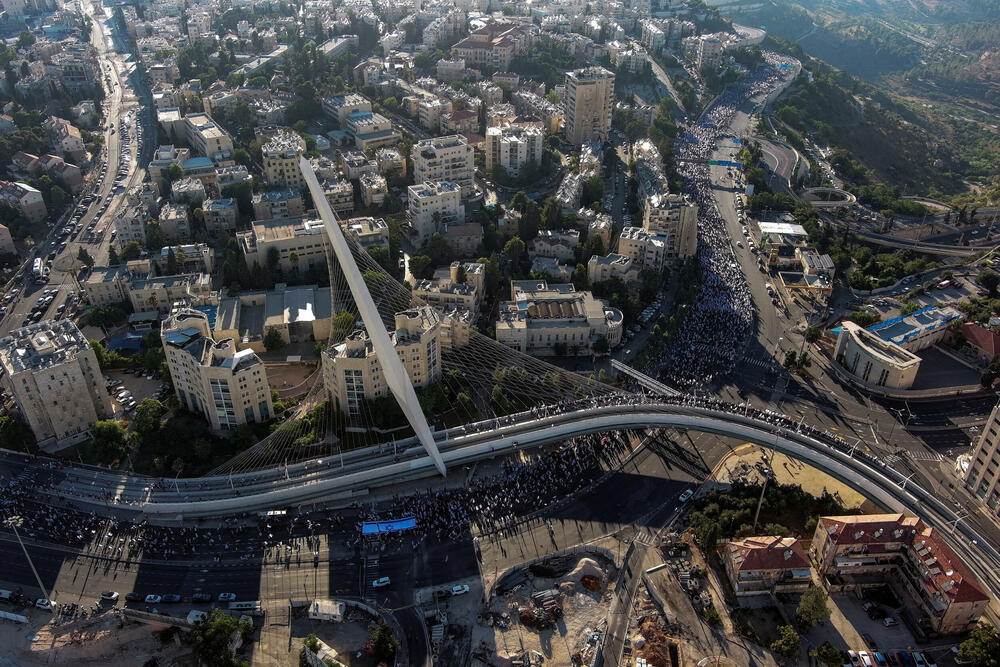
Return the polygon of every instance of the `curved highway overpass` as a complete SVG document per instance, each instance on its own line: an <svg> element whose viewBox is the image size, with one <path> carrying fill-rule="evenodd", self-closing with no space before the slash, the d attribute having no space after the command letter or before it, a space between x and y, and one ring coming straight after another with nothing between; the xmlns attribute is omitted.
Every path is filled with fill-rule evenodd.
<svg viewBox="0 0 1000 667"><path fill-rule="evenodd" d="M821 187L807 188L802 193L802 199L810 204L815 208L828 209L851 207L857 204L857 198L851 193L838 188ZM829 196L836 196L836 199L830 199Z"/></svg>
<svg viewBox="0 0 1000 667"><path fill-rule="evenodd" d="M625 429L659 428L690 429L754 442L811 464L848 484L890 511L912 513L940 531L995 596L1000 598L1000 554L948 506L877 459L834 437L816 437L740 413L737 405L730 411L669 403L638 403L592 407L540 417L528 415L508 424L470 433L454 430L438 441L442 455L449 468L585 434ZM403 480L437 475L434 464L417 443L399 454L372 455L340 468L314 461L291 468L268 472L266 476L236 490L225 477L191 480L183 491L147 493L147 499L129 506L147 517L176 518L223 516L348 497L357 492ZM212 486L198 492L191 482ZM138 485L151 481L133 478L128 484ZM104 475L91 471L95 483ZM173 479L158 483L168 489ZM95 499L90 502L103 505L103 501Z"/></svg>

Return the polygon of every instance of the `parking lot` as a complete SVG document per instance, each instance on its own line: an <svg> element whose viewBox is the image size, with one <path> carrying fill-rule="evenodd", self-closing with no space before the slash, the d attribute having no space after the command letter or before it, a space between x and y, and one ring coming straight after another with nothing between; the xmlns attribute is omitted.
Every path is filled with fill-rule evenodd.
<svg viewBox="0 0 1000 667"><path fill-rule="evenodd" d="M168 390L164 389L166 386L160 378L153 376L132 374L124 371L112 371L105 376L112 402L115 408L115 416L122 417L131 415L135 405L147 398L155 398L162 401L168 394Z"/></svg>

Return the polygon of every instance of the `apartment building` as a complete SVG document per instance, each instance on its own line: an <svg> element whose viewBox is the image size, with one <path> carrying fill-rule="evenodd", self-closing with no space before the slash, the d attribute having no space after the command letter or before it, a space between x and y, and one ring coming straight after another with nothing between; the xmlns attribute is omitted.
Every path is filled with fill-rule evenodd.
<svg viewBox="0 0 1000 667"><path fill-rule="evenodd" d="M724 567L736 597L782 593L802 593L812 584L812 574L809 561L801 542L795 538L776 536L754 536L728 542L722 546Z"/></svg>
<svg viewBox="0 0 1000 667"><path fill-rule="evenodd" d="M381 218L365 217L359 217L346 220L341 223L346 235L354 239L361 247L366 248L374 246L389 247L389 228L385 220Z"/></svg>
<svg viewBox="0 0 1000 667"><path fill-rule="evenodd" d="M642 270L662 271L669 258L667 251L668 237L664 232L651 232L639 227L626 227L621 230L618 242L618 253L630 257L636 265Z"/></svg>
<svg viewBox="0 0 1000 667"><path fill-rule="evenodd" d="M504 126L487 128L485 146L485 166L487 174L491 174L496 166L502 167L508 176L517 178L526 165L540 165L544 144L544 133L538 127L521 127L506 125Z"/></svg>
<svg viewBox="0 0 1000 667"><path fill-rule="evenodd" d="M417 116L419 124L426 129L430 131L437 131L440 127L442 115L453 112L453 104L450 99L428 98L422 98L417 103Z"/></svg>
<svg viewBox="0 0 1000 667"><path fill-rule="evenodd" d="M404 175L406 174L406 161L400 152L397 148L386 147L376 150L375 155L375 160L378 172L383 175L389 175L397 173Z"/></svg>
<svg viewBox="0 0 1000 667"><path fill-rule="evenodd" d="M474 31L451 48L451 57L462 58L469 67L487 67L501 71L508 70L513 59L516 55L528 53L532 42L532 29L526 26L503 23L491 23Z"/></svg>
<svg viewBox="0 0 1000 667"><path fill-rule="evenodd" d="M353 417L362 415L363 402L391 395L378 359L367 332L359 329L346 337L342 343L323 351L322 366L324 385L333 404ZM396 313L394 331L390 333L390 339L414 387L420 389L438 381L441 376L441 315L428 305Z"/></svg>
<svg viewBox="0 0 1000 667"><path fill-rule="evenodd" d="M402 134L394 128L390 120L380 114L369 111L359 111L350 114L347 118L345 130L354 140L356 146L359 150L366 151L393 145L401 140Z"/></svg>
<svg viewBox="0 0 1000 667"><path fill-rule="evenodd" d="M577 291L572 284L550 284L543 280L511 281L511 291L514 301L500 303L500 315L495 324L496 341L532 356L573 355L592 354L594 344L601 339L606 340L609 348L619 345L622 336L623 318L621 311L606 304L588 291Z"/></svg>
<svg viewBox="0 0 1000 667"><path fill-rule="evenodd" d="M458 184L447 181L432 182L426 181L408 187L408 212L410 224L417 234L415 244L420 247L436 232L442 232L446 225L465 222L465 211L461 201L461 189Z"/></svg>
<svg viewBox="0 0 1000 667"><path fill-rule="evenodd" d="M384 204L388 191L387 181L384 177L378 174L364 174L359 180L360 191L362 202L365 207L380 206Z"/></svg>
<svg viewBox="0 0 1000 667"><path fill-rule="evenodd" d="M338 213L351 213L354 209L354 191L353 187L349 181L338 181L324 181L320 184L323 191L324 195L332 210Z"/></svg>
<svg viewBox="0 0 1000 667"><path fill-rule="evenodd" d="M33 432L40 447L48 451L82 442L90 437L90 430L95 421L112 415L112 407L96 357L87 339L71 320L41 322L14 330L0 340L0 365L3 371L3 384L13 397L18 410Z"/></svg>
<svg viewBox="0 0 1000 667"><path fill-rule="evenodd" d="M218 125L208 114L203 113L187 114L183 120L183 128L188 145L199 155L213 159L218 153L227 152L231 155L233 151L233 143L231 138L225 130Z"/></svg>
<svg viewBox="0 0 1000 667"><path fill-rule="evenodd" d="M94 306L101 307L116 303L123 303L129 301L127 286L131 276L125 265L110 267L93 267L84 282L83 287L89 303Z"/></svg>
<svg viewBox="0 0 1000 667"><path fill-rule="evenodd" d="M17 211L30 222L36 223L45 219L47 215L47 209L40 191L26 183L18 182L9 182L0 180L0 201Z"/></svg>
<svg viewBox="0 0 1000 667"><path fill-rule="evenodd" d="M1000 403L993 410L968 458L964 476L966 488L983 502L988 510L994 514L1000 514L1000 443Z"/></svg>
<svg viewBox="0 0 1000 667"><path fill-rule="evenodd" d="M190 273L176 275L133 277L127 284L127 293L134 311L138 312L152 310L156 310L162 313L169 312L175 303L186 302L199 306L211 298L211 275L204 273Z"/></svg>
<svg viewBox="0 0 1000 667"><path fill-rule="evenodd" d="M215 252L213 248L203 243L194 243L171 246L165 246L161 248L159 260L160 266L166 269L171 251L177 264L179 273L203 272L210 275L214 270Z"/></svg>
<svg viewBox="0 0 1000 667"><path fill-rule="evenodd" d="M456 261L451 264L446 275L420 280L414 285L412 293L414 297L420 301L434 306L439 309L455 307L470 311L474 318L477 313L482 294L474 282L470 282L467 278L461 283L460 278L465 266Z"/></svg>
<svg viewBox="0 0 1000 667"><path fill-rule="evenodd" d="M587 267L589 280L592 285L614 279L621 280L626 286L637 285L640 278L640 269L631 257L616 253L610 253L603 257L593 255L588 261Z"/></svg>
<svg viewBox="0 0 1000 667"><path fill-rule="evenodd" d="M422 140L413 145L411 156L413 162L414 178L415 183L422 183L428 181L447 181L458 184L463 198L471 196L475 192L474 175L475 168L474 159L474 150L462 135L452 135Z"/></svg>
<svg viewBox="0 0 1000 667"><path fill-rule="evenodd" d="M183 178L175 181L171 185L171 197L172 201L182 204L201 204L207 197L207 193L204 184L199 180L195 178Z"/></svg>
<svg viewBox="0 0 1000 667"><path fill-rule="evenodd" d="M601 67L593 66L570 71L566 75L566 94L564 99L565 119L565 137L571 144L578 145L592 141L605 141L611 128L613 95L615 78L613 73Z"/></svg>
<svg viewBox="0 0 1000 667"><path fill-rule="evenodd" d="M305 187L305 182L299 164L300 157L304 154L306 146L304 141L298 134L282 131L270 137L268 141L260 147L264 172L264 180L267 185L274 187L301 189Z"/></svg>
<svg viewBox="0 0 1000 667"><path fill-rule="evenodd" d="M162 323L161 340L177 398L182 405L193 412L200 412L209 422L213 430L226 431L250 422L265 422L273 417L273 407L266 369L262 361L252 349L238 350L232 337L213 342L207 315L199 311L190 309L177 309Z"/></svg>
<svg viewBox="0 0 1000 667"><path fill-rule="evenodd" d="M222 233L235 230L237 225L238 209L236 198L215 198L205 200L202 205L205 226L210 234Z"/></svg>
<svg viewBox="0 0 1000 667"><path fill-rule="evenodd" d="M575 249L580 243L580 231L573 229L566 230L541 230L530 243L529 252L532 258L539 256L552 258L564 261L569 261L575 259Z"/></svg>
<svg viewBox="0 0 1000 667"><path fill-rule="evenodd" d="M212 336L217 340L228 338L235 340L240 349L249 348L260 353L266 350L263 341L268 330L275 329L286 344L329 340L333 299L330 287L320 288L314 285L300 286L288 286L279 282L272 291L243 292L233 296L219 299Z"/></svg>
<svg viewBox="0 0 1000 667"><path fill-rule="evenodd" d="M898 514L861 515L820 517L810 551L821 580L830 591L856 590L888 584L900 599L909 599L916 608L913 621L929 635L949 635L967 632L975 628L990 602L990 597L973 575L948 545L937 530L924 524L919 518Z"/></svg>
<svg viewBox="0 0 1000 667"><path fill-rule="evenodd" d="M256 193L253 197L254 220L266 220L299 216L304 213L304 206L301 192L294 188L283 188Z"/></svg>
<svg viewBox="0 0 1000 667"><path fill-rule="evenodd" d="M157 184L166 179L166 172L172 164L181 165L190 158L190 150L185 147L176 147L172 145L164 145L158 147L154 153L154 158L149 164L148 168L150 179L153 183Z"/></svg>
<svg viewBox="0 0 1000 667"><path fill-rule="evenodd" d="M348 116L353 113L362 112L372 112L371 102L367 99L359 94L351 93L352 94L333 96L324 98L321 103L324 112L333 119L337 120L339 126L343 129L345 128Z"/></svg>
<svg viewBox="0 0 1000 667"><path fill-rule="evenodd" d="M272 248L278 254L279 265L284 272L290 272L295 268L302 271L315 266L326 266L326 254L329 247L329 241L322 221L314 219L310 220L300 217L291 217L255 221L250 231L238 232L236 236L248 265L252 267L255 262L267 267Z"/></svg>

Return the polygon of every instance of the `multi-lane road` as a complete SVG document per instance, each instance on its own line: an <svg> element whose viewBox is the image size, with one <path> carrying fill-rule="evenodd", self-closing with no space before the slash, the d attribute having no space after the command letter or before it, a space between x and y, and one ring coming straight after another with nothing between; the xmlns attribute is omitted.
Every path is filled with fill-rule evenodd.
<svg viewBox="0 0 1000 667"><path fill-rule="evenodd" d="M77 258L81 247L100 265L107 263L115 212L121 204L128 188L141 181L152 150L149 132L153 129L150 93L140 80L140 75L115 32L110 10L101 5L83 1L78 5L83 13L92 18L91 41L98 55L100 83L105 89L104 128L104 146L100 155L94 156L95 168L88 174L82 194L53 225L49 237L38 245L13 283L19 295L7 305L7 313L0 323L0 335L21 326L36 307L36 302L47 290L52 297L38 319L53 319L71 295L79 290L76 277L84 264ZM51 264L48 283L37 283L31 279L31 265L35 256ZM78 201L85 196L93 200L80 211ZM74 225L74 231L65 237L60 232L68 225ZM104 232L96 239L90 234L91 230ZM144 136L140 139L140 125Z"/></svg>

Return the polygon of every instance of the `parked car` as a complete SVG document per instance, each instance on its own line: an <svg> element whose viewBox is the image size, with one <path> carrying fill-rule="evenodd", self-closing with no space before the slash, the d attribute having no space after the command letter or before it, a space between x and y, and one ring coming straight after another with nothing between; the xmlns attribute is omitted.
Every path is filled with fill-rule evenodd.
<svg viewBox="0 0 1000 667"><path fill-rule="evenodd" d="M219 602L234 602L237 598L236 594L232 593L220 593L217 598Z"/></svg>
<svg viewBox="0 0 1000 667"><path fill-rule="evenodd" d="M192 595L192 602L210 602L214 599L211 593L196 593Z"/></svg>
<svg viewBox="0 0 1000 667"><path fill-rule="evenodd" d="M467 585L457 585L452 587L451 592L452 596L457 596L467 594L471 588Z"/></svg>
<svg viewBox="0 0 1000 667"><path fill-rule="evenodd" d="M145 596L140 593L136 592L128 592L125 597L126 601L131 601L135 602L144 600Z"/></svg>
<svg viewBox="0 0 1000 667"><path fill-rule="evenodd" d="M390 585L390 577L380 577L372 582L373 588L378 588L385 587Z"/></svg>
<svg viewBox="0 0 1000 667"><path fill-rule="evenodd" d="M693 489L687 489L680 495L679 500L681 502L687 502L694 494Z"/></svg>
<svg viewBox="0 0 1000 667"><path fill-rule="evenodd" d="M181 596L178 594L167 594L162 596L162 602L167 603L176 603L181 601Z"/></svg>
<svg viewBox="0 0 1000 667"><path fill-rule="evenodd" d="M103 591L100 596L101 600L111 602L117 602L119 598L119 593L114 591Z"/></svg>
<svg viewBox="0 0 1000 667"><path fill-rule="evenodd" d="M162 599L160 595L154 594L150 594L145 597L144 601L148 604L156 604L160 603Z"/></svg>

